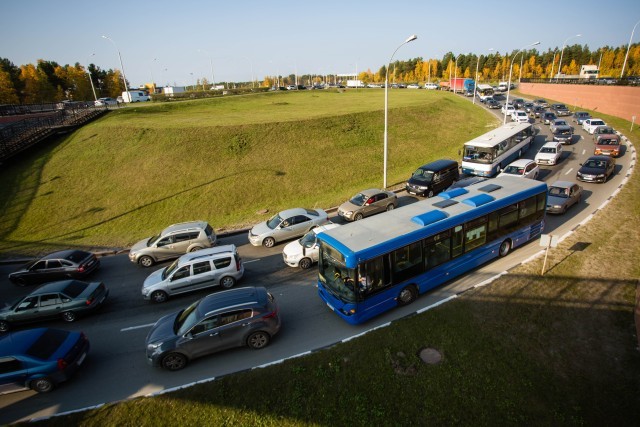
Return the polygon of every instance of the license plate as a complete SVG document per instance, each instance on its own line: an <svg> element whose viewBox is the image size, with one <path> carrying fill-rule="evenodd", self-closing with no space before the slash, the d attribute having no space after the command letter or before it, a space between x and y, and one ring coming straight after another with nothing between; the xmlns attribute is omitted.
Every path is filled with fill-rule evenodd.
<svg viewBox="0 0 640 427"><path fill-rule="evenodd" d="M77 363L78 367L79 366L82 364L86 357L87 353L85 353L87 352L83 353L81 357L79 359Z"/></svg>

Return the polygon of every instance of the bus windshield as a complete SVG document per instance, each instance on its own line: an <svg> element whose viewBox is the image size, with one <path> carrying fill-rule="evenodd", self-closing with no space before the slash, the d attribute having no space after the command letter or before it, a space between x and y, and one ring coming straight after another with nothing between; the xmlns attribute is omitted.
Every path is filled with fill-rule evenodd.
<svg viewBox="0 0 640 427"><path fill-rule="evenodd" d="M323 244L320 249L319 266L319 279L328 291L343 302L356 302L355 281L355 269L347 268L344 263L338 260L342 258L341 254L326 244Z"/></svg>
<svg viewBox="0 0 640 427"><path fill-rule="evenodd" d="M468 162L490 164L493 160L493 148L484 148L472 146L464 146L464 155L463 160Z"/></svg>

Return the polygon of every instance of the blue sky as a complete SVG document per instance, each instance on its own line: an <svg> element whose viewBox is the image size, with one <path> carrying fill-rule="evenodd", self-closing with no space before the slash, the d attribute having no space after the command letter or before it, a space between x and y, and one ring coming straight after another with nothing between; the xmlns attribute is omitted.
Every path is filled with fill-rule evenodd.
<svg viewBox="0 0 640 427"><path fill-rule="evenodd" d="M389 61L391 54L409 35L416 34L418 39L400 48L394 58L402 60L417 57L441 59L446 52L484 54L491 48L501 53L513 51L540 40L539 51L562 47L562 43L587 45L593 50L603 46L620 46L628 43L633 27L640 19L640 0L529 1L515 2L487 0L442 2L397 0L393 1L259 1L249 0L230 2L191 0L180 1L156 0L114 0L102 2L71 0L9 0L0 2L0 57L7 58L17 66L42 59L54 61L60 64L93 63L103 69L119 69L118 50L121 54L127 78L133 87L153 79L159 84L193 84L197 78L211 79L211 67L216 81L247 81L269 75L346 73L370 69L374 72ZM640 24L633 37L634 44L640 42ZM101 37L109 36L116 45Z"/></svg>

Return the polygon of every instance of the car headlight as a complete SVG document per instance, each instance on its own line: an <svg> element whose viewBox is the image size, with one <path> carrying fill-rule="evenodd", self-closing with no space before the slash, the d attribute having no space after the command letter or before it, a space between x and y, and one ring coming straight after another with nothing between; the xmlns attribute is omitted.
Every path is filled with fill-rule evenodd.
<svg viewBox="0 0 640 427"><path fill-rule="evenodd" d="M346 211L344 214L348 216L352 215L353 213L353 211Z"/></svg>
<svg viewBox="0 0 640 427"><path fill-rule="evenodd" d="M156 352L161 345L161 343L151 343L147 345L147 351L152 353Z"/></svg>
<svg viewBox="0 0 640 427"><path fill-rule="evenodd" d="M552 207L555 209L560 209L563 207L560 205L553 205Z"/></svg>

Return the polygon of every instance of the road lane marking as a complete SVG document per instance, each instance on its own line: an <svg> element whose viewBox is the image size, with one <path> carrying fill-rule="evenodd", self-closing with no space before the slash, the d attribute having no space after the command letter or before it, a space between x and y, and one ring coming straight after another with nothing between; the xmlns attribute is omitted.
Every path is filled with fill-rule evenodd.
<svg viewBox="0 0 640 427"><path fill-rule="evenodd" d="M573 168L571 168L564 174L567 175L573 171Z"/></svg>
<svg viewBox="0 0 640 427"><path fill-rule="evenodd" d="M587 152L585 151L587 150L583 149L582 154L583 155Z"/></svg>
<svg viewBox="0 0 640 427"><path fill-rule="evenodd" d="M150 327L154 325L155 323L156 322L148 324L142 325L129 327L121 329L120 332L123 332L137 329Z"/></svg>
<svg viewBox="0 0 640 427"><path fill-rule="evenodd" d="M246 260L248 261L243 260L243 264L245 264L258 261L262 260L260 259L255 259L253 260Z"/></svg>

